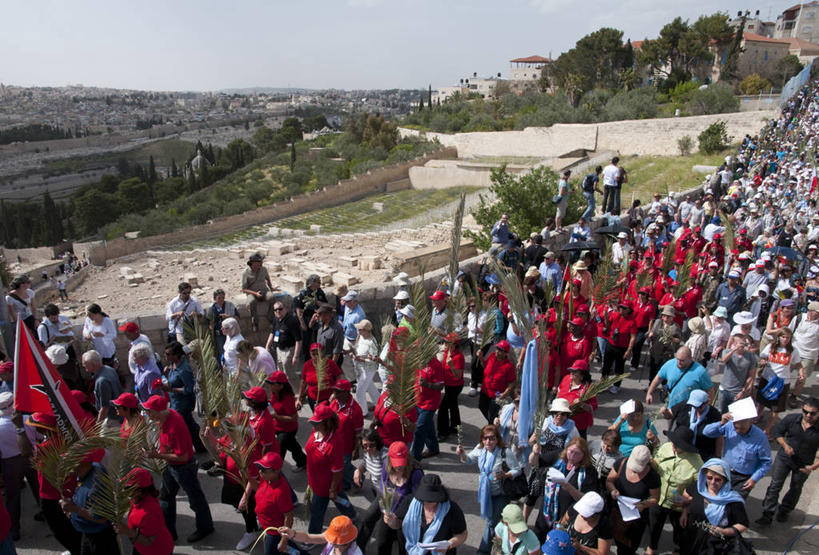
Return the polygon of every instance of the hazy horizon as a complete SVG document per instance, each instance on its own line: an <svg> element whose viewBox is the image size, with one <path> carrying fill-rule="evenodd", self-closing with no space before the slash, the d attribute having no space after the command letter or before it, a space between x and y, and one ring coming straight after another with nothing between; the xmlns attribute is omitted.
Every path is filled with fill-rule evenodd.
<svg viewBox="0 0 819 555"><path fill-rule="evenodd" d="M683 3L666 0L587 0L582 8L556 0L509 0L505 2L486 0L316 0L298 3L280 3L250 0L235 4L186 0L166 4L157 0L123 4L84 0L68 3L48 0L36 3L6 3L0 43L0 83L16 86L62 87L80 84L91 87L177 92L199 92L255 88L336 89L351 90L436 88L451 85L475 72L480 76L508 75L510 59L532 55L557 57L583 36L607 25L624 31L624 39L639 40L656 36L662 26L677 16L693 21L700 15L722 11L734 16L738 10L759 10L762 19L773 20L794 1L770 1L757 6L734 0L717 3L695 0Z"/></svg>

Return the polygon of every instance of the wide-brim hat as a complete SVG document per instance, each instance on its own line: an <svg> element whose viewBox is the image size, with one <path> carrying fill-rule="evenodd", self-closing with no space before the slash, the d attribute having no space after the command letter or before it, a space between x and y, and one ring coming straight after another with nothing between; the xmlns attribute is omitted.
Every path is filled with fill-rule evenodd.
<svg viewBox="0 0 819 555"><path fill-rule="evenodd" d="M733 319L734 323L738 325L750 324L756 321L756 317L752 312L748 311L741 311L734 314Z"/></svg>
<svg viewBox="0 0 819 555"><path fill-rule="evenodd" d="M555 398L552 402L550 408L550 412L567 413L571 413L570 405L568 400L563 398Z"/></svg>
<svg viewBox="0 0 819 555"><path fill-rule="evenodd" d="M673 306L669 305L667 305L663 308L662 313L662 315L666 316L675 317L677 316L676 310Z"/></svg>
<svg viewBox="0 0 819 555"><path fill-rule="evenodd" d="M693 442L695 435L693 431L688 427L684 426L680 426L670 432L665 431L665 433L674 446L684 451L691 452L697 452L697 449Z"/></svg>
<svg viewBox="0 0 819 555"><path fill-rule="evenodd" d="M442 483L441 478L435 474L424 474L415 491L414 496L419 502L441 503L449 500L449 493L447 489Z"/></svg>
<svg viewBox="0 0 819 555"><path fill-rule="evenodd" d="M565 530L559 529L553 529L548 533L546 542L542 544L541 551L547 555L573 555L575 552L570 536Z"/></svg>
<svg viewBox="0 0 819 555"><path fill-rule="evenodd" d="M328 528L324 533L324 537L329 544L342 545L347 544L355 540L358 534L358 530L349 517L341 515L334 518L331 522Z"/></svg>

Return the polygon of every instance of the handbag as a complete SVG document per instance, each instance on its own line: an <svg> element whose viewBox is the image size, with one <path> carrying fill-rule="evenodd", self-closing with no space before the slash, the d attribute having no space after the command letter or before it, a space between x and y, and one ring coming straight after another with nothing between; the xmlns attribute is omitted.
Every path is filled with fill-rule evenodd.
<svg viewBox="0 0 819 555"><path fill-rule="evenodd" d="M563 197L560 195L554 195L552 198L552 203L556 205L560 203L561 202Z"/></svg>
<svg viewBox="0 0 819 555"><path fill-rule="evenodd" d="M518 500L529 493L529 485L522 471L517 476L511 477L504 477L501 481L501 489L509 501L514 501ZM506 449L504 448L501 453L502 459L502 469L507 473L510 469L506 463Z"/></svg>
<svg viewBox="0 0 819 555"><path fill-rule="evenodd" d="M766 400L773 401L777 400L783 391L785 383L783 378L776 375L773 376L767 383L760 393Z"/></svg>
<svg viewBox="0 0 819 555"><path fill-rule="evenodd" d="M733 537L721 538L712 536L708 537L700 552L705 555L755 555L755 551L751 542L743 537L737 532Z"/></svg>

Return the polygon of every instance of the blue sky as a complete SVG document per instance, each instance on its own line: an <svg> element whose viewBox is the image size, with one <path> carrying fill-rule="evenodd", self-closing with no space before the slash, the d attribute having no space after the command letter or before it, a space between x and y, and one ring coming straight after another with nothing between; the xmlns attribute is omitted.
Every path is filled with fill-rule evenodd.
<svg viewBox="0 0 819 555"><path fill-rule="evenodd" d="M762 18L775 17L795 1L769 1L755 6L739 0L616 0L235 0L145 0L124 2L119 0L0 0L0 82L7 84L60 86L71 84L157 90L205 90L256 86L360 89L375 88L423 88L449 85L475 72L483 76L508 73L509 59L536 54L555 57L573 46L577 39L605 25L621 29L632 41L655 36L661 26L677 16L693 20L699 15L722 11L734 14L740 9L760 10Z"/></svg>

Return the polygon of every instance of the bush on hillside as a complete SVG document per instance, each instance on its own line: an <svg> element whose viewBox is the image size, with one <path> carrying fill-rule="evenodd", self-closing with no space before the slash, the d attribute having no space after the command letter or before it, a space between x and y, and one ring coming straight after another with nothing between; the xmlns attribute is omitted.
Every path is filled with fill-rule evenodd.
<svg viewBox="0 0 819 555"><path fill-rule="evenodd" d="M699 149L703 154L712 154L725 149L729 145L731 138L727 134L726 129L726 125L724 121L717 121L710 125L702 132L698 135Z"/></svg>
<svg viewBox="0 0 819 555"><path fill-rule="evenodd" d="M750 95L756 95L771 90L772 85L770 81L764 78L757 73L753 73L744 78L739 84L739 89L743 94Z"/></svg>
<svg viewBox="0 0 819 555"><path fill-rule="evenodd" d="M692 115L701 115L734 112L739 111L739 100L734 94L732 87L721 83L717 83L695 91L686 105L687 111Z"/></svg>
<svg viewBox="0 0 819 555"><path fill-rule="evenodd" d="M693 146L693 140L690 135L686 135L677 140L677 142L681 157L682 156L690 156Z"/></svg>

